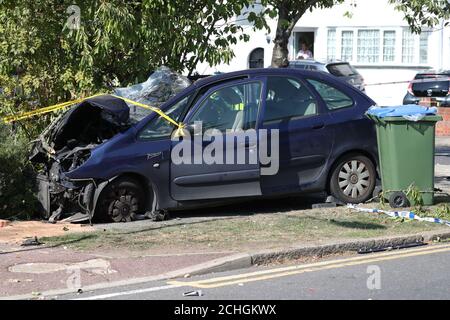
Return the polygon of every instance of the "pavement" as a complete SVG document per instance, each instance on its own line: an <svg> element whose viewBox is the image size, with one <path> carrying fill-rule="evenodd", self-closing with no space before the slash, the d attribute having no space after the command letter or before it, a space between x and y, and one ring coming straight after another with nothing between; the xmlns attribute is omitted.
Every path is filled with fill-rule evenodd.
<svg viewBox="0 0 450 320"><path fill-rule="evenodd" d="M445 192L450 193L450 137L436 137L436 143L435 166L435 187L441 189Z"/></svg>
<svg viewBox="0 0 450 320"><path fill-rule="evenodd" d="M226 300L261 300L272 299L276 300L291 299L349 299L353 300L380 299L450 299L450 277L448 273L450 266L450 244L441 244L365 255L353 255L309 263L294 263L273 267L255 267L228 272L216 273L186 279L182 278L165 281L153 281L79 293L50 297L56 299L80 299L85 300L114 299L133 300L137 299L160 300ZM194 296L183 296L189 292L193 292Z"/></svg>
<svg viewBox="0 0 450 320"><path fill-rule="evenodd" d="M117 289L106 289L126 286L131 283L139 288L146 283L177 277L182 277L247 267L255 263L255 253L240 255L234 251L187 252L170 254L159 252L146 255L145 252L137 254L109 251L94 253L81 252L63 247L49 248L40 246L32 247L21 247L16 244L0 243L0 297L14 296L25 298L61 295L77 291L80 287L84 290L113 292ZM128 232L156 229L167 226L233 218L228 207L225 211L219 208L214 216L208 216L199 211L177 216L170 220L162 222L154 222L147 220L123 224L107 224L94 226L94 228ZM436 138L436 186L446 192L450 192L450 138ZM340 244L324 248L298 248L288 252L275 253L275 261L278 254L289 259L295 259L310 252L331 254L355 250L360 243ZM209 297L218 297L233 298L221 292ZM416 242L416 239L399 239L398 242ZM259 256L261 261L273 253L269 252ZM430 259L441 259L434 256L430 255ZM366 246L373 240L366 240ZM449 257L447 252L441 256ZM441 237L450 237L450 233ZM298 298L307 297L300 294ZM447 262L442 265L449 267ZM276 292L278 287L271 289ZM262 292L267 289L261 287ZM429 236L428 241L434 237ZM420 260L424 258L411 258ZM424 264L420 269L426 268ZM164 294L172 292L169 290Z"/></svg>

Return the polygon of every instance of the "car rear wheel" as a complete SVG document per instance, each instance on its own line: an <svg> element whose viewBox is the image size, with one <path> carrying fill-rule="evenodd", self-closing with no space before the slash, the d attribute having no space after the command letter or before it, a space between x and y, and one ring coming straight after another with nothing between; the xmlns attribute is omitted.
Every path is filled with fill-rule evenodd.
<svg viewBox="0 0 450 320"><path fill-rule="evenodd" d="M330 181L330 191L333 196L343 202L356 204L364 202L371 198L376 182L376 171L373 162L365 156L357 154L350 154L340 159L333 170Z"/></svg>
<svg viewBox="0 0 450 320"><path fill-rule="evenodd" d="M142 187L136 180L129 178L118 178L105 188L102 194L101 209L104 216L115 222L127 222L135 220L139 214L143 211L144 203L145 199Z"/></svg>

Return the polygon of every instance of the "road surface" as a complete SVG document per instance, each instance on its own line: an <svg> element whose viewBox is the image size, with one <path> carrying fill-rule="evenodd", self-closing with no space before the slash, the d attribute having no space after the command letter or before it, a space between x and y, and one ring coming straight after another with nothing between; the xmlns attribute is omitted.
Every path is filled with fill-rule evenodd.
<svg viewBox="0 0 450 320"><path fill-rule="evenodd" d="M435 299L450 299L450 243L424 246L414 248L362 255L355 255L305 264L292 264L273 267L257 267L196 277L138 284L100 290L99 291L61 296L57 299L87 299L92 300L113 299L190 300L218 299L222 300L247 299L255 300L274 299ZM202 296L184 297L183 293L201 290Z"/></svg>

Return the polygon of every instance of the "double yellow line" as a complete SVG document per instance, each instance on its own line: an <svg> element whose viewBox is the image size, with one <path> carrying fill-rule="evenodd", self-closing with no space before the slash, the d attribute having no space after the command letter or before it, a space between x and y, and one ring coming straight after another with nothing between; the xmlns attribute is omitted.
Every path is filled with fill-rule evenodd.
<svg viewBox="0 0 450 320"><path fill-rule="evenodd" d="M62 103L57 104L31 111L21 113L14 115L10 115L2 118L3 122L8 123L25 119L35 116L57 111L58 110L68 107L99 96L107 95L109 94L97 94L85 98L81 98ZM164 119L179 129L183 129L183 124L176 121L163 112L161 109L154 107L141 103L122 97L111 94L109 95L119 99L120 99L128 103L147 109L151 110L159 115Z"/></svg>
<svg viewBox="0 0 450 320"><path fill-rule="evenodd" d="M407 249L407 251L395 251L367 256L361 256L344 259L294 266L280 268L247 273L237 275L227 276L203 280L197 281L169 281L168 284L182 286L189 286L197 288L213 288L264 280L305 273L338 268L349 266L359 265L409 257L419 256L450 251L450 245L436 245L418 249Z"/></svg>

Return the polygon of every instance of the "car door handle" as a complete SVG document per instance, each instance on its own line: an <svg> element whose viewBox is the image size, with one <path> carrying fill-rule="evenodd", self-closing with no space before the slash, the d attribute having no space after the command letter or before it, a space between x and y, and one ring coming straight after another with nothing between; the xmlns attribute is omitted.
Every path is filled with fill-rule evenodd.
<svg viewBox="0 0 450 320"><path fill-rule="evenodd" d="M312 126L312 129L315 130L321 129L325 127L325 124L323 123L318 123L320 124L316 124Z"/></svg>

